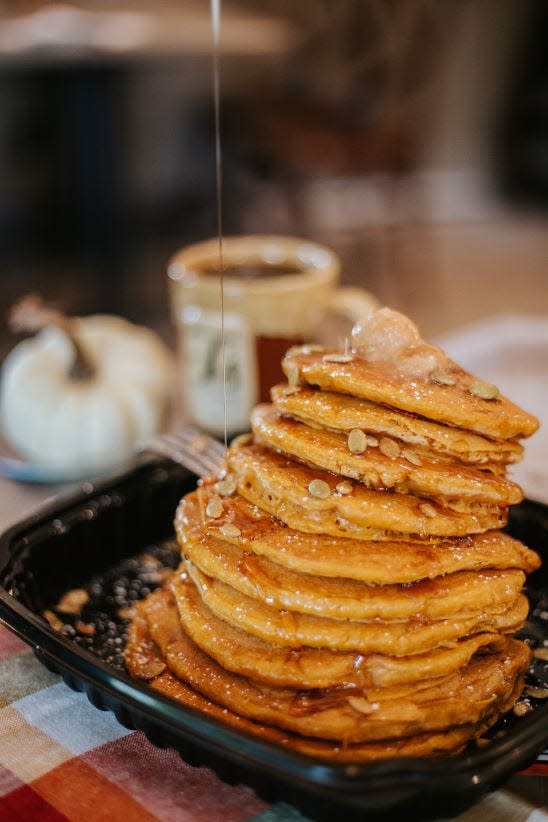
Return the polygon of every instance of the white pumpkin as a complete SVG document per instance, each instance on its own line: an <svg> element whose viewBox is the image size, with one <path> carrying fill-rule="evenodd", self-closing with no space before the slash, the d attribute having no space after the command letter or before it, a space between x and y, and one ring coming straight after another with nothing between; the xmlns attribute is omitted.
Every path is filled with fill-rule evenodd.
<svg viewBox="0 0 548 822"><path fill-rule="evenodd" d="M153 332L115 316L96 315L70 320L70 334L55 325L49 325L32 338L19 343L7 357L2 369L0 397L0 415L5 436L11 445L31 462L59 475L91 475L119 463L160 430L165 421L173 386L173 364L170 352ZM74 377L75 346L71 336L83 353L90 368L85 376Z"/></svg>

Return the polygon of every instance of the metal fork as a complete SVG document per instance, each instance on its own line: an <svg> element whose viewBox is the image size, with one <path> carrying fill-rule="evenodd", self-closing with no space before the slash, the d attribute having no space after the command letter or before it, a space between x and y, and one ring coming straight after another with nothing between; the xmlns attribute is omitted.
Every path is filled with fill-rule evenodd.
<svg viewBox="0 0 548 822"><path fill-rule="evenodd" d="M187 468L194 473L201 477L218 474L222 467L226 454L224 446L218 441L193 426L186 426L180 432L161 435L148 443L145 450L162 456L166 456Z"/></svg>

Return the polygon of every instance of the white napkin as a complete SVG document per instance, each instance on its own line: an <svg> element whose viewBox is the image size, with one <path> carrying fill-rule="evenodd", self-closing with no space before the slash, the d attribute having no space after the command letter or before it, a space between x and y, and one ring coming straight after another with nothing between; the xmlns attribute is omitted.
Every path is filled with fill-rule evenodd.
<svg viewBox="0 0 548 822"><path fill-rule="evenodd" d="M506 315L492 317L438 338L437 342L454 360L473 373L496 384L509 399L538 417L541 424L540 430L531 438L525 441L525 456L523 462L511 468L511 477L522 486L527 497L548 503L548 316Z"/></svg>

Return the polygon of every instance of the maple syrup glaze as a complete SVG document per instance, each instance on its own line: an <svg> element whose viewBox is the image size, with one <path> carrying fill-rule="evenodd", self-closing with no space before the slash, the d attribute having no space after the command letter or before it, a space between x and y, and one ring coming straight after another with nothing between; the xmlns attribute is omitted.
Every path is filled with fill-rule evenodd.
<svg viewBox="0 0 548 822"><path fill-rule="evenodd" d="M509 698L515 700L517 687L522 688L522 672L529 662L530 653L525 644L506 638L501 649L487 656L477 656L461 669L447 677L427 681L416 686L404 686L389 690L373 703L362 697L360 687L327 688L308 693L304 689L270 688L229 672L192 643L181 627L173 599L167 590L154 592L139 608L149 630L151 639L157 644L170 672L208 700L247 719L276 726L292 733L340 743L346 739L349 745L364 742L386 741L449 728L458 725L481 726L485 719L508 705ZM128 646L132 655L132 634Z"/></svg>
<svg viewBox="0 0 548 822"><path fill-rule="evenodd" d="M334 537L294 530L286 526L278 519L262 511L237 494L224 500L226 514L241 531L241 536L236 543L239 549L261 555L290 570L321 577L349 578L376 585L414 582L466 570L475 571L502 569L520 569L529 574L539 567L539 557L533 552L507 534L495 531L484 534L433 541L400 541L368 542L346 536ZM188 542L209 541L219 530L213 521L206 525L201 513L214 492L214 482L204 482L199 491L188 495L180 502L175 519L176 534L182 547Z"/></svg>
<svg viewBox="0 0 548 822"><path fill-rule="evenodd" d="M298 692L294 698L289 708L289 713L293 716L310 716L316 713L343 706L348 702L348 696L363 696L363 689L352 686L350 687L337 687L322 689L317 689Z"/></svg>
<svg viewBox="0 0 548 822"><path fill-rule="evenodd" d="M522 501L522 489L505 478L453 461L432 461L427 453L422 459L407 450L402 451L394 440L381 438L378 446L364 448L362 453L354 454L349 451L348 435L315 428L288 418L281 418L272 405L264 404L255 408L250 418L256 442L286 454L313 467L321 468L347 478L358 479L369 488L395 488L399 491L426 496L456 510L471 510L475 501L505 505ZM383 449L384 442L394 447L394 455Z"/></svg>

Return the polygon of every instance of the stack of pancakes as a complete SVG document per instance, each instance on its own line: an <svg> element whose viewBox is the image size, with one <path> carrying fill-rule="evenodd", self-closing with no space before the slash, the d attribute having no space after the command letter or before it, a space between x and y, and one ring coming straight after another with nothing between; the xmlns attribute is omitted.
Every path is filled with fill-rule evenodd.
<svg viewBox="0 0 548 822"><path fill-rule="evenodd" d="M525 574L539 567L538 555L501 531L509 505L522 499L521 489L506 477L506 466L522 458L518 439L533 434L538 422L498 393L445 358L443 370L416 377L398 372L392 364L371 362L357 355L304 346L289 351L282 364L289 383L272 389L273 405L256 407L251 417L253 434L232 443L223 476L208 479L181 501L175 522L183 563L166 586L141 603L130 628L126 657L129 672L149 680L154 688L234 726L308 754L334 761L355 761L459 751L471 739L479 737L518 700L531 654L526 644L511 637L525 622L529 605L522 592Z"/></svg>

